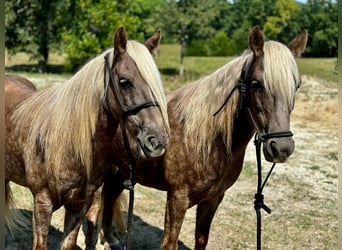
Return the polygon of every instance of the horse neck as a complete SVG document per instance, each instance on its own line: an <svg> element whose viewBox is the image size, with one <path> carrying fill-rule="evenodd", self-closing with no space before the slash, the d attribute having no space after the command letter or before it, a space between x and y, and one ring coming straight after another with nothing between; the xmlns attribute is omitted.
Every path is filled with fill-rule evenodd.
<svg viewBox="0 0 342 250"><path fill-rule="evenodd" d="M93 142L93 161L91 174L90 178L90 182L96 186L102 183L104 179L111 171L113 159L113 152L112 145L113 139L118 130L119 125L119 121L112 116L104 107L100 107L96 129L92 140Z"/></svg>
<svg viewBox="0 0 342 250"><path fill-rule="evenodd" d="M247 57L243 56L235 59L222 67L212 74L205 77L197 81L186 85L171 93L168 97L168 101L169 119L176 119L176 124L183 126L182 131L185 142L190 148L194 148L197 162L207 162L211 158L214 151L220 154L225 155L224 159L228 159L232 152L232 137L234 128L239 131L243 131L236 126L241 126L240 119L236 119L236 113L238 109L239 101L239 93L234 89L240 77L242 67ZM230 94L232 94L228 102L224 107L217 115L213 117L214 114ZM220 152L217 152L217 144L220 144ZM240 138L240 136L234 138ZM239 142L235 139L234 141Z"/></svg>
<svg viewBox="0 0 342 250"><path fill-rule="evenodd" d="M251 123L246 110L243 109L238 111L235 118L234 122L232 138L232 154L236 154L239 151L243 153L252 137L255 132L255 130Z"/></svg>

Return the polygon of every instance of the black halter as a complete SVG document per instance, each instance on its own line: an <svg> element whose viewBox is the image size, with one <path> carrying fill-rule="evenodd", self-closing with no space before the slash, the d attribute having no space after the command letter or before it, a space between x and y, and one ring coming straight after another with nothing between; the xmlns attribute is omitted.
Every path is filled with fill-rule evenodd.
<svg viewBox="0 0 342 250"><path fill-rule="evenodd" d="M110 52L105 55L104 60L105 58L105 71L107 71L109 76L109 86L111 89L113 93L116 102L122 113L122 117L138 113L141 109L147 108L151 106L159 106L159 103L156 101L148 101L141 104L132 105L128 106L124 105L124 104L120 95L118 94L120 93L118 85L118 81L117 76L114 76L110 66L109 61ZM107 108L109 109L108 99L107 97L106 102ZM105 85L106 83L106 78L105 80Z"/></svg>
<svg viewBox="0 0 342 250"><path fill-rule="evenodd" d="M293 133L290 131L282 131L270 133L262 133L254 119L251 112L249 107L247 105L247 98L246 93L248 89L248 85L245 79L246 73L246 69L247 61L245 61L244 65L243 65L240 78L237 85L233 87L233 88L224 102L221 106L213 115L216 116L223 108L228 102L234 91L238 88L240 95L240 110L245 108L248 115L256 131L254 142L256 150L257 167L258 171L258 176L257 191L255 195L254 206L256 212L257 220L257 249L261 250L261 215L260 208L264 209L267 213L271 213L271 209L264 204L264 196L262 193L263 189L267 182L274 168L276 163L273 164L266 177L264 181L262 182L261 150L261 143L273 138L288 137L292 137Z"/></svg>
<svg viewBox="0 0 342 250"><path fill-rule="evenodd" d="M121 111L121 115L120 124L122 132L125 148L127 154L129 159L129 179L123 183L124 187L129 190L129 204L127 222L126 240L125 249L131 249L131 243L132 221L133 216L134 196L134 186L136 183L135 176L136 162L130 147L127 134L126 121L128 116L137 114L141 110L153 106L159 107L159 103L156 101L148 101L141 104L132 105L128 106L124 105L121 96L119 95L118 78L115 74L114 76L109 63L109 52L104 56L105 62L105 77L107 70L109 77L109 85L113 93L116 103ZM111 114L109 103L108 96L106 99L106 108ZM105 78L105 86L106 84L106 76Z"/></svg>

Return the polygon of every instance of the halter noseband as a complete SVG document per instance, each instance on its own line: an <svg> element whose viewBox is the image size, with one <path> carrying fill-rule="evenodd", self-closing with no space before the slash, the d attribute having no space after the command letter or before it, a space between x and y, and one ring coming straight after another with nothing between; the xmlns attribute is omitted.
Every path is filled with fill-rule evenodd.
<svg viewBox="0 0 342 250"><path fill-rule="evenodd" d="M253 117L250 109L247 105L247 98L246 93L248 89L247 81L245 79L246 73L246 69L247 61L245 61L243 65L240 78L237 85L235 85L220 108L212 115L215 116L219 113L228 102L234 91L238 88L240 95L240 105L239 109L245 108L252 123L256 131L254 142L256 150L257 166L258 172L258 176L257 191L255 194L254 207L256 212L257 220L257 249L261 250L261 215L260 208L264 209L267 213L271 213L271 209L264 204L264 196L262 193L263 189L267 182L274 168L276 163L273 164L266 177L262 183L261 154L261 143L273 138L288 137L292 137L293 133L290 131L282 131L270 133L262 133L258 126Z"/></svg>
<svg viewBox="0 0 342 250"><path fill-rule="evenodd" d="M109 62L109 52L104 56L105 62L105 76L107 71L109 75L109 85L113 93L116 103L121 111L122 116L120 120L120 126L121 126L125 149L129 159L129 165L128 163L129 171L129 179L123 183L124 188L129 189L129 204L127 220L126 239L125 249L130 249L131 241L131 237L133 220L134 192L134 185L136 184L135 175L136 164L135 159L131 150L128 139L127 132L126 121L128 116L137 114L141 110L153 106L159 107L159 103L156 101L148 101L141 104L131 105L130 106L124 105L123 101L119 93L120 93L118 85L118 77L113 75ZM108 97L107 95L105 107L111 114ZM106 78L104 76L105 82L106 87Z"/></svg>

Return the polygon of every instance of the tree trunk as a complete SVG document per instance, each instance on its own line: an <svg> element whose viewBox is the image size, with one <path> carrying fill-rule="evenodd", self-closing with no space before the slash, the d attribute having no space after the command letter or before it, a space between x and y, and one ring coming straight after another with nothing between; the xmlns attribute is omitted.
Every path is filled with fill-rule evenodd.
<svg viewBox="0 0 342 250"><path fill-rule="evenodd" d="M39 15L39 24L38 37L39 53L43 58L43 60L40 60L39 63L38 68L39 66L39 72L42 73L47 72L47 68L49 49L48 50L49 37L48 39L49 33L48 35L49 29L49 11L50 5L49 1L41 1L40 3L40 7L41 9Z"/></svg>
<svg viewBox="0 0 342 250"><path fill-rule="evenodd" d="M184 59L186 51L187 45L187 40L186 35L181 38L181 45L180 62L180 66L179 73L180 77L183 77L184 76L185 68L184 63Z"/></svg>

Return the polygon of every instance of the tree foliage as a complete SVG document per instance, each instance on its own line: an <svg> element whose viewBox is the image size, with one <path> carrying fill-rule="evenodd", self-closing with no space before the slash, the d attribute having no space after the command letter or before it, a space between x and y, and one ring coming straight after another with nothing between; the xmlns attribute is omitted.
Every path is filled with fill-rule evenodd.
<svg viewBox="0 0 342 250"><path fill-rule="evenodd" d="M52 48L60 42L60 32L58 32L59 20L60 15L58 11L62 2L58 0L43 1L35 0L23 0L19 1L5 1L5 26L6 24L5 46L9 51L11 53L15 53L19 51L24 51L31 55L31 57L40 61L40 71L46 71L46 67L50 48Z"/></svg>
<svg viewBox="0 0 342 250"><path fill-rule="evenodd" d="M180 71L180 75L183 75L184 68L183 63L183 59L186 54L187 47L190 42L196 39L206 39L214 34L214 27L211 25L217 15L217 8L215 0L167 0L161 9L160 16L162 16L161 23L163 31L172 36L177 42L181 44L180 65L181 63Z"/></svg>
<svg viewBox="0 0 342 250"><path fill-rule="evenodd" d="M305 56L337 56L337 0L308 0L305 4L299 3L294 0L140 0L51 0L47 1L39 0L5 0L5 23L6 27L5 40L6 49L11 53L22 51L29 53L34 58L41 61L41 71L45 70L49 52L53 50L59 50L67 54L67 69L74 70L96 54L112 46L113 31L120 26L124 26L131 39L141 40L149 36L157 29L162 28L162 42L175 43L181 44L181 63L185 55L200 55L217 56L234 55L242 52L249 45L247 40L249 29L258 24L263 30L267 38L281 41L286 43L297 34L304 29L309 32L309 38Z"/></svg>

